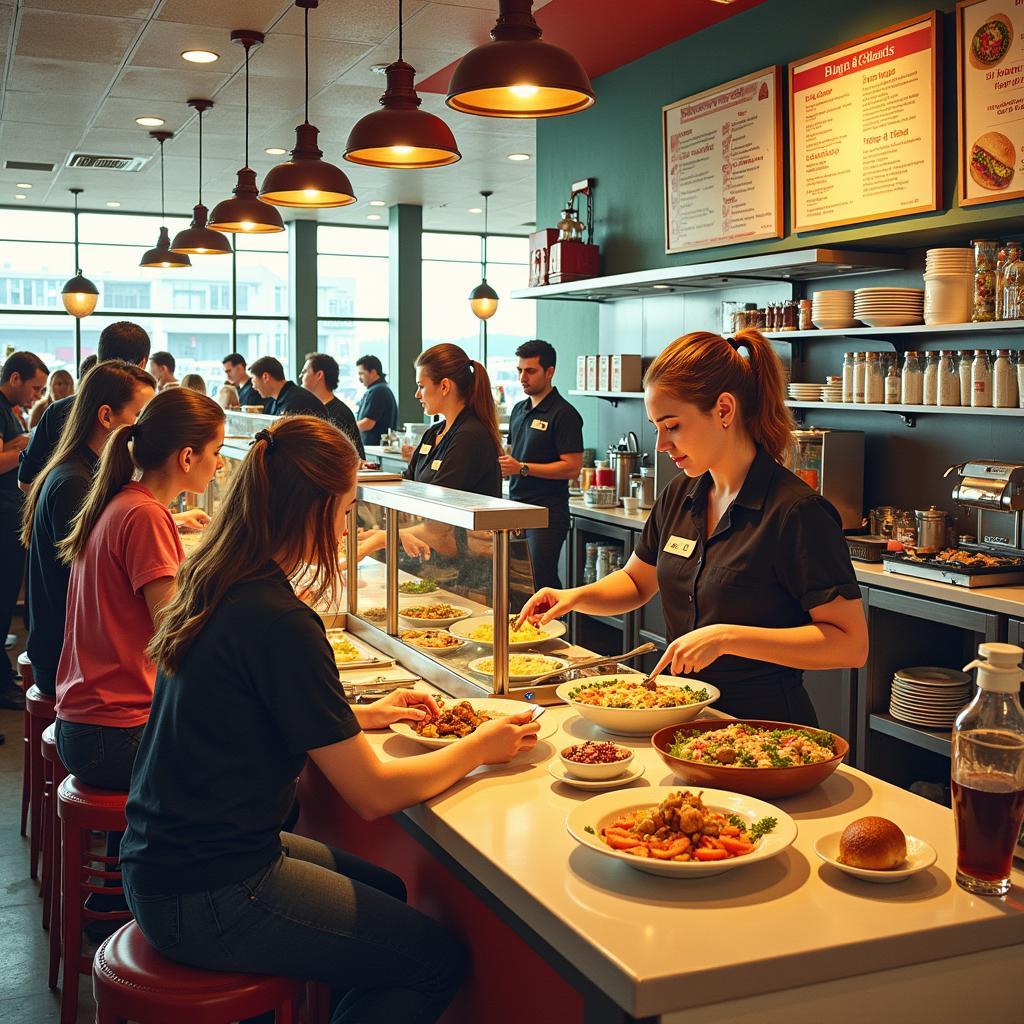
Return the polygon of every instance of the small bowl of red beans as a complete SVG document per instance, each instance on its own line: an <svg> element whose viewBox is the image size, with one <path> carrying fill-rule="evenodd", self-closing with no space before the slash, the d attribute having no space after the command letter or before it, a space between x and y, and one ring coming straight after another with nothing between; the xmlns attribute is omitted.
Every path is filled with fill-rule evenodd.
<svg viewBox="0 0 1024 1024"><path fill-rule="evenodd" d="M612 779L625 772L633 758L633 751L611 742L591 740L562 749L560 755L565 770L578 778L593 781Z"/></svg>

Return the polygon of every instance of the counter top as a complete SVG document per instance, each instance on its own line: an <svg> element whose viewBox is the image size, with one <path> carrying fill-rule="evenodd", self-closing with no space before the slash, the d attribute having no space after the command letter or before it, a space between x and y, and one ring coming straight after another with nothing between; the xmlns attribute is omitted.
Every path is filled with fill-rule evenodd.
<svg viewBox="0 0 1024 1024"><path fill-rule="evenodd" d="M970 588L887 572L880 563L853 562L858 581L866 585L897 591L901 593L930 598L990 612L1024 618L1024 586L1004 586L980 588Z"/></svg>
<svg viewBox="0 0 1024 1024"><path fill-rule="evenodd" d="M407 465L409 460L405 459L400 452L387 451L381 445L365 445L364 449L367 456L379 459L384 458L399 461Z"/></svg>
<svg viewBox="0 0 1024 1024"><path fill-rule="evenodd" d="M798 823L796 844L774 860L701 880L659 879L579 846L566 832L565 817L587 794L551 780L545 763L567 744L604 735L565 707L548 710L558 726L556 734L511 766L482 768L437 798L404 812L414 824L472 874L516 915L632 1016L640 1017L767 993L1024 943L1024 872L1014 870L1015 890L1003 901L975 898L955 885L955 841L951 811L845 766L824 784L803 796L777 801ZM882 814L936 847L939 861L931 869L902 883L882 886L855 880L820 862L813 850L815 840L866 814ZM649 786L679 785L645 739L615 739L632 748L647 774L631 786L640 804ZM419 756L423 747L391 733L368 733L368 740L383 757Z"/></svg>
<svg viewBox="0 0 1024 1024"><path fill-rule="evenodd" d="M626 512L621 506L605 507L588 506L582 498L569 498L569 509L571 514L596 521L641 531L650 514L650 509L642 509L635 512Z"/></svg>

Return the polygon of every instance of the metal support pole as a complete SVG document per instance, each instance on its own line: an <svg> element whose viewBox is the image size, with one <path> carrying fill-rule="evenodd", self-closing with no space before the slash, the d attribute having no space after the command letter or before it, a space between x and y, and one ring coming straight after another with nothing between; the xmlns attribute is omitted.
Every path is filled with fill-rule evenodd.
<svg viewBox="0 0 1024 1024"><path fill-rule="evenodd" d="M346 541L346 607L349 614L355 615L358 610L358 582L357 578L358 566L358 531L357 504L353 503L346 515L347 536Z"/></svg>
<svg viewBox="0 0 1024 1024"><path fill-rule="evenodd" d="M492 590L494 603L493 612L493 686L495 695L508 696L509 689L509 531L501 530L492 533Z"/></svg>
<svg viewBox="0 0 1024 1024"><path fill-rule="evenodd" d="M386 509L385 517L386 544L385 548L386 562L386 620L387 632L394 637L398 635L398 594L399 542L399 513L392 509Z"/></svg>

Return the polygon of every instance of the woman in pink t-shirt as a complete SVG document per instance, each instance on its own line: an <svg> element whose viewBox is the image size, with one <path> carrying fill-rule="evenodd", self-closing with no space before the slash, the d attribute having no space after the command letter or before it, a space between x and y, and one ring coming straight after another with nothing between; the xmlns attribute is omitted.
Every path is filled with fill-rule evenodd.
<svg viewBox="0 0 1024 1024"><path fill-rule="evenodd" d="M117 427L107 442L81 512L76 517L70 534L58 549L61 559L71 565L64 644L57 672L57 746L66 768L87 785L118 790L127 790L141 733L149 716L156 671L144 653L153 633L153 616L175 593L175 576L185 556L168 505L184 492L202 493L222 464L219 452L224 436L224 412L214 400L189 389L174 388L158 394L144 409L135 424Z"/></svg>

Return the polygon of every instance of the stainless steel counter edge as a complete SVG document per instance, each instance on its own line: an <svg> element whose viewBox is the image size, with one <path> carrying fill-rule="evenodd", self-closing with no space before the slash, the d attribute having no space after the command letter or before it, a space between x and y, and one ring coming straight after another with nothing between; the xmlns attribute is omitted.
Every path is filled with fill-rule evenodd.
<svg viewBox="0 0 1024 1024"><path fill-rule="evenodd" d="M625 511L621 506L615 507L598 507L586 505L583 499L577 498L569 498L569 510L571 515L609 524L638 530L642 530L650 514L650 509L642 509L633 513Z"/></svg>

